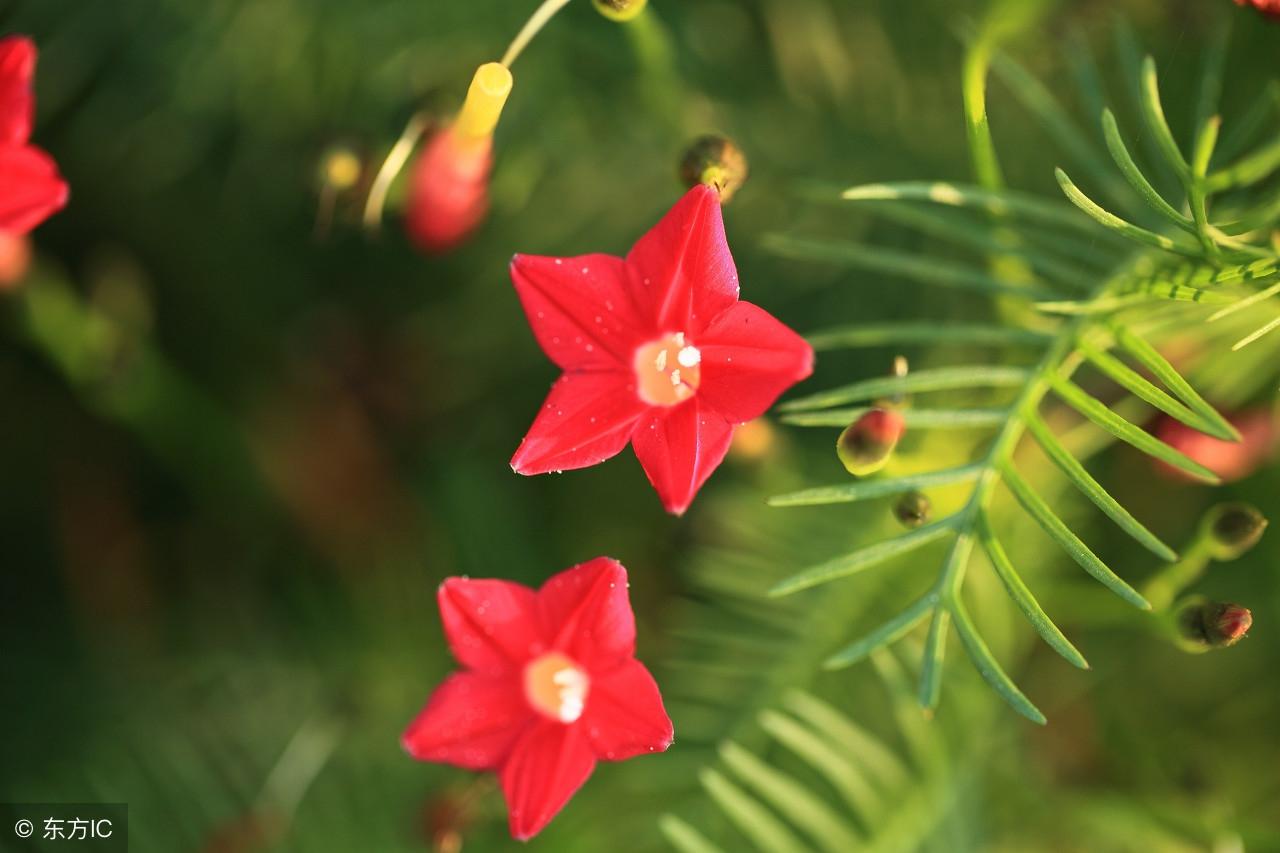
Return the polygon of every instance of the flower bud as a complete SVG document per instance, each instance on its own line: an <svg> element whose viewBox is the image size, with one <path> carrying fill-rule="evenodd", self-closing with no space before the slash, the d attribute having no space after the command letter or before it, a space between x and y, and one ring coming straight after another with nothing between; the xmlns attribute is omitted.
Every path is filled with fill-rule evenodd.
<svg viewBox="0 0 1280 853"><path fill-rule="evenodd" d="M6 231L0 231L0 292L17 289L25 277L29 269L32 255L30 239L27 235Z"/></svg>
<svg viewBox="0 0 1280 853"><path fill-rule="evenodd" d="M454 122L428 139L410 175L406 222L406 230L413 241L427 252L445 252L465 240L483 220L488 210L488 185L492 162L492 135L513 83L510 71L497 62L480 66L474 77L465 104Z"/></svg>
<svg viewBox="0 0 1280 853"><path fill-rule="evenodd" d="M1249 610L1237 604L1211 602L1197 598L1183 607L1178 614L1178 627L1181 637L1191 645L1212 648L1222 648L1231 646L1247 635L1252 623L1252 616Z"/></svg>
<svg viewBox="0 0 1280 853"><path fill-rule="evenodd" d="M1263 14L1275 18L1280 19L1280 0L1235 0L1236 4L1240 6L1251 6Z"/></svg>
<svg viewBox="0 0 1280 853"><path fill-rule="evenodd" d="M1205 537L1210 547L1210 553L1215 560L1224 561L1237 559L1251 549L1260 539L1268 524L1268 520L1253 506L1245 503L1233 502L1219 504L1210 509L1202 522Z"/></svg>
<svg viewBox="0 0 1280 853"><path fill-rule="evenodd" d="M1270 408L1258 408L1229 416L1228 420L1240 432L1241 440L1237 442L1226 441L1210 436L1167 416L1161 419L1154 430L1158 438L1219 475L1224 482L1235 482L1252 474L1273 455L1276 447L1277 432L1274 418ZM1156 461L1157 470L1171 478L1199 482L1194 477L1163 462Z"/></svg>
<svg viewBox="0 0 1280 853"><path fill-rule="evenodd" d="M592 0L594 7L603 15L613 21L625 22L634 19L644 10L647 4L647 0Z"/></svg>
<svg viewBox="0 0 1280 853"><path fill-rule="evenodd" d="M350 149L345 147L336 146L326 151L322 157L319 166L319 180L321 185L339 193L352 189L358 182L363 171L363 165L358 155Z"/></svg>
<svg viewBox="0 0 1280 853"><path fill-rule="evenodd" d="M902 415L894 409L874 408L864 413L843 431L837 441L837 452L839 459L850 474L860 477L876 473L887 464L905 429L905 424Z"/></svg>
<svg viewBox="0 0 1280 853"><path fill-rule="evenodd" d="M694 141L683 156L679 171L681 181L689 188L702 183L711 186L719 192L722 204L727 203L743 184L748 176L748 163L740 149L729 139L716 135L705 135Z"/></svg>
<svg viewBox="0 0 1280 853"><path fill-rule="evenodd" d="M931 516L932 508L931 502L927 496L921 492L913 490L902 495L894 506L894 514L898 521L908 528L917 528L928 522Z"/></svg>

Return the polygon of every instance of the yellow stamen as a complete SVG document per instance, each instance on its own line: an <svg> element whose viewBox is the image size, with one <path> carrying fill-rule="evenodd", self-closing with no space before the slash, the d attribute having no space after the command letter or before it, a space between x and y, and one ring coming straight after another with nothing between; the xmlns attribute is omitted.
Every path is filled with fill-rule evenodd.
<svg viewBox="0 0 1280 853"><path fill-rule="evenodd" d="M524 689L526 698L532 708L545 717L563 723L571 723L577 720L583 712L590 687L590 679L587 673L571 659L559 652L549 652L528 663L524 670Z"/></svg>
<svg viewBox="0 0 1280 853"><path fill-rule="evenodd" d="M687 343L683 331L652 341L637 348L633 362L637 393L641 400L650 405L661 406L674 406L692 397L696 391L700 381L701 352L696 347Z"/></svg>

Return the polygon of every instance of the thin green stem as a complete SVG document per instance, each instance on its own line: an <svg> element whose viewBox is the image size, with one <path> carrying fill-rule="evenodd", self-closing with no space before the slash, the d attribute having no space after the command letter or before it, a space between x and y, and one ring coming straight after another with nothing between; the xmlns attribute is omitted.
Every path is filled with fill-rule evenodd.
<svg viewBox="0 0 1280 853"><path fill-rule="evenodd" d="M1196 227L1197 235L1209 258L1216 261L1220 258L1220 250L1211 233L1208 220L1206 198L1206 176L1210 160L1217 141L1221 120L1217 115L1207 120L1198 134L1187 184L1188 202Z"/></svg>
<svg viewBox="0 0 1280 853"><path fill-rule="evenodd" d="M511 43L502 59L501 64L509 68L516 60L531 41L540 31L570 0L544 0L518 33Z"/></svg>

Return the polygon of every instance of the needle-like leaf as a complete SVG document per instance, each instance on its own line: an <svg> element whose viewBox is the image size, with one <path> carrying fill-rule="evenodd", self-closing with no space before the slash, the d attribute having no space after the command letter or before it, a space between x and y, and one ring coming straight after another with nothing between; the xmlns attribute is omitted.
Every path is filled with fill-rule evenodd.
<svg viewBox="0 0 1280 853"><path fill-rule="evenodd" d="M1109 353L1090 345L1082 345L1081 350L1092 364L1122 387L1149 404L1177 420L1205 433L1226 441L1234 440L1234 432L1228 425L1224 426L1213 420L1205 418L1168 394Z"/></svg>
<svg viewBox="0 0 1280 853"><path fill-rule="evenodd" d="M1145 453L1210 483L1220 482L1220 478L1214 472L1111 411L1108 407L1068 380L1054 374L1048 378L1049 384L1058 396L1094 423Z"/></svg>
<svg viewBox="0 0 1280 853"><path fill-rule="evenodd" d="M1051 335L1040 331L1010 326L956 324L942 321L934 322L867 324L826 329L807 335L806 338L815 350L823 351L836 349L921 344L933 345L946 344L1013 345L1041 345L1052 339Z"/></svg>
<svg viewBox="0 0 1280 853"><path fill-rule="evenodd" d="M921 547L950 533L954 529L950 519L944 519L890 539L864 547L798 573L778 583L769 590L769 595L775 597L789 595L801 590L849 576Z"/></svg>
<svg viewBox="0 0 1280 853"><path fill-rule="evenodd" d="M1027 429L1047 455L1077 488L1129 535L1165 562L1175 562L1178 555L1136 519L1093 478L1084 467L1059 441L1037 413L1029 412L1024 416Z"/></svg>
<svg viewBox="0 0 1280 853"><path fill-rule="evenodd" d="M904 422L911 428L958 429L989 428L1004 424L1009 419L1009 410L1002 408L963 409L925 409L909 408L902 411ZM781 415L780 421L797 426L816 427L845 427L868 411L869 407L852 407Z"/></svg>
<svg viewBox="0 0 1280 853"><path fill-rule="evenodd" d="M866 479L844 484L808 489L772 497L767 501L771 507L800 506L852 502L898 494L917 489L946 486L976 480L986 469L986 465L972 464L946 470L904 475L885 479Z"/></svg>
<svg viewBox="0 0 1280 853"><path fill-rule="evenodd" d="M1240 433L1208 401L1204 399L1170 362L1166 359L1148 342L1119 323L1111 325L1117 344L1142 366L1149 371L1171 391L1209 423L1216 427L1216 431L1210 433L1235 441L1240 440ZM1276 290L1280 293L1280 283Z"/></svg>
<svg viewBox="0 0 1280 853"><path fill-rule="evenodd" d="M840 669L857 663L878 649L893 643L908 633L927 617L936 604L937 596L931 593L919 599L896 616L883 624L869 634L829 657L823 663L824 669Z"/></svg>
<svg viewBox="0 0 1280 853"><path fill-rule="evenodd" d="M1066 197L1081 210L1106 228L1140 243L1164 250L1193 257L1199 257L1203 254L1200 247L1183 243L1132 224L1116 216L1095 203L1076 186L1062 169L1055 169L1055 176Z"/></svg>
<svg viewBox="0 0 1280 853"><path fill-rule="evenodd" d="M1024 384L1030 375L1029 369L1017 367L981 365L968 365L915 371L902 376L889 376L872 378L792 400L780 406L780 410L791 412L818 409L855 402L912 393L984 387L1016 387Z"/></svg>
<svg viewBox="0 0 1280 853"><path fill-rule="evenodd" d="M991 527L989 520L984 512L979 520L977 530L978 540L1011 598L1045 642L1069 662L1082 669L1090 669L1087 661L1044 611L1013 565Z"/></svg>
<svg viewBox="0 0 1280 853"><path fill-rule="evenodd" d="M1103 563L1057 515L1011 465L1005 465L1001 471L1005 483L1018 501L1049 536L1056 542L1088 573L1127 602L1141 609L1148 610L1152 607L1141 595Z"/></svg>
<svg viewBox="0 0 1280 853"><path fill-rule="evenodd" d="M957 598L950 604L957 631L968 654L979 672L992 688L1016 710L1032 722L1043 725L1047 721L1044 715L1020 690L999 664L975 626L961 600Z"/></svg>
<svg viewBox="0 0 1280 853"><path fill-rule="evenodd" d="M950 261L937 260L906 252L842 241L797 237L780 234L770 234L763 237L762 244L767 250L786 258L832 263L909 279L926 284L1025 298L1045 298L1054 294L1050 288L1010 284L979 269Z"/></svg>

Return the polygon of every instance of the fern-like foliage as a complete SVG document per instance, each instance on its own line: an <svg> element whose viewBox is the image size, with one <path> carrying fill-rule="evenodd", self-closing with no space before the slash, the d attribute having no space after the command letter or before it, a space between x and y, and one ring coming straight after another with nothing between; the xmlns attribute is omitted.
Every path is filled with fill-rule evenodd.
<svg viewBox="0 0 1280 853"><path fill-rule="evenodd" d="M917 529L820 562L778 583L771 591L777 598L831 583L942 541L949 543L937 577L907 608L825 659L829 669L851 666L928 623L920 670L919 702L930 710L938 704L949 629L953 624L968 656L986 681L1017 711L1039 724L1046 719L997 662L967 608L961 591L976 549L986 556L1011 598L1044 640L1070 663L1086 669L1085 659L1041 607L1005 550L992 518L992 502L1003 487L1043 532L1094 578L1134 607L1149 609L1147 600L1074 533L1014 461L1022 442L1034 442L1072 484L1123 530L1163 562L1177 556L1085 469L1080 443L1050 426L1049 407L1071 409L1109 436L1207 483L1217 482L1214 473L1146 431L1132 419L1148 406L1218 439L1239 440L1235 429L1152 343L1173 328L1250 317L1280 290L1280 254L1271 234L1280 215L1280 191L1265 184L1280 168L1280 138L1228 158L1265 119L1245 117L1245 132L1219 144L1220 120L1213 113L1227 41L1218 38L1208 53L1195 140L1186 156L1166 122L1153 59L1135 69L1134 101L1162 172L1154 179L1140 168L1111 109L1100 109L1101 147L1082 131L1066 109L1027 70L999 52L990 34L972 38L964 78L969 137L979 186L918 182L804 190L809 199L871 205L890 220L983 255L987 263L969 265L860 243L793 235L773 235L767 246L788 258L831 263L935 286L980 292L998 298L1010 323L962 325L942 321L840 327L811 336L817 350L915 344L984 346L1026 363L981 362L926 369L900 376L860 380L791 401L782 407L784 422L810 427L845 427L875 401L944 391L994 389L1008 401L999 407L909 407L903 414L915 429L988 429L994 434L978 457L954 467L812 488L772 498L772 505L789 507L870 500L920 489L967 484L971 490L958 511ZM1071 165L1110 206L1096 202L1061 167L1055 174L1069 204L1005 189L984 109L990 69L1052 134ZM1106 378L1125 399L1114 404L1073 377L1086 364ZM1102 104L1097 72L1089 63L1081 74L1084 103ZM1234 341L1239 350L1280 327L1280 317L1272 317ZM1137 66L1131 35L1119 28L1122 65ZM1178 187L1174 197L1156 188L1166 182Z"/></svg>
<svg viewBox="0 0 1280 853"><path fill-rule="evenodd" d="M883 649L871 658L893 705L903 748L884 742L833 705L799 689L787 692L779 707L762 710L755 720L769 741L759 752L729 739L718 749L719 767L704 767L698 776L701 787L738 834L762 850L815 850L841 853L852 850L915 850L948 811L953 771L940 732L911 710L911 689L900 661ZM683 853L721 853L725 850L687 819L668 813L659 824L669 842ZM776 766L787 758L795 761L795 773ZM781 753L769 761L759 755L764 749Z"/></svg>

